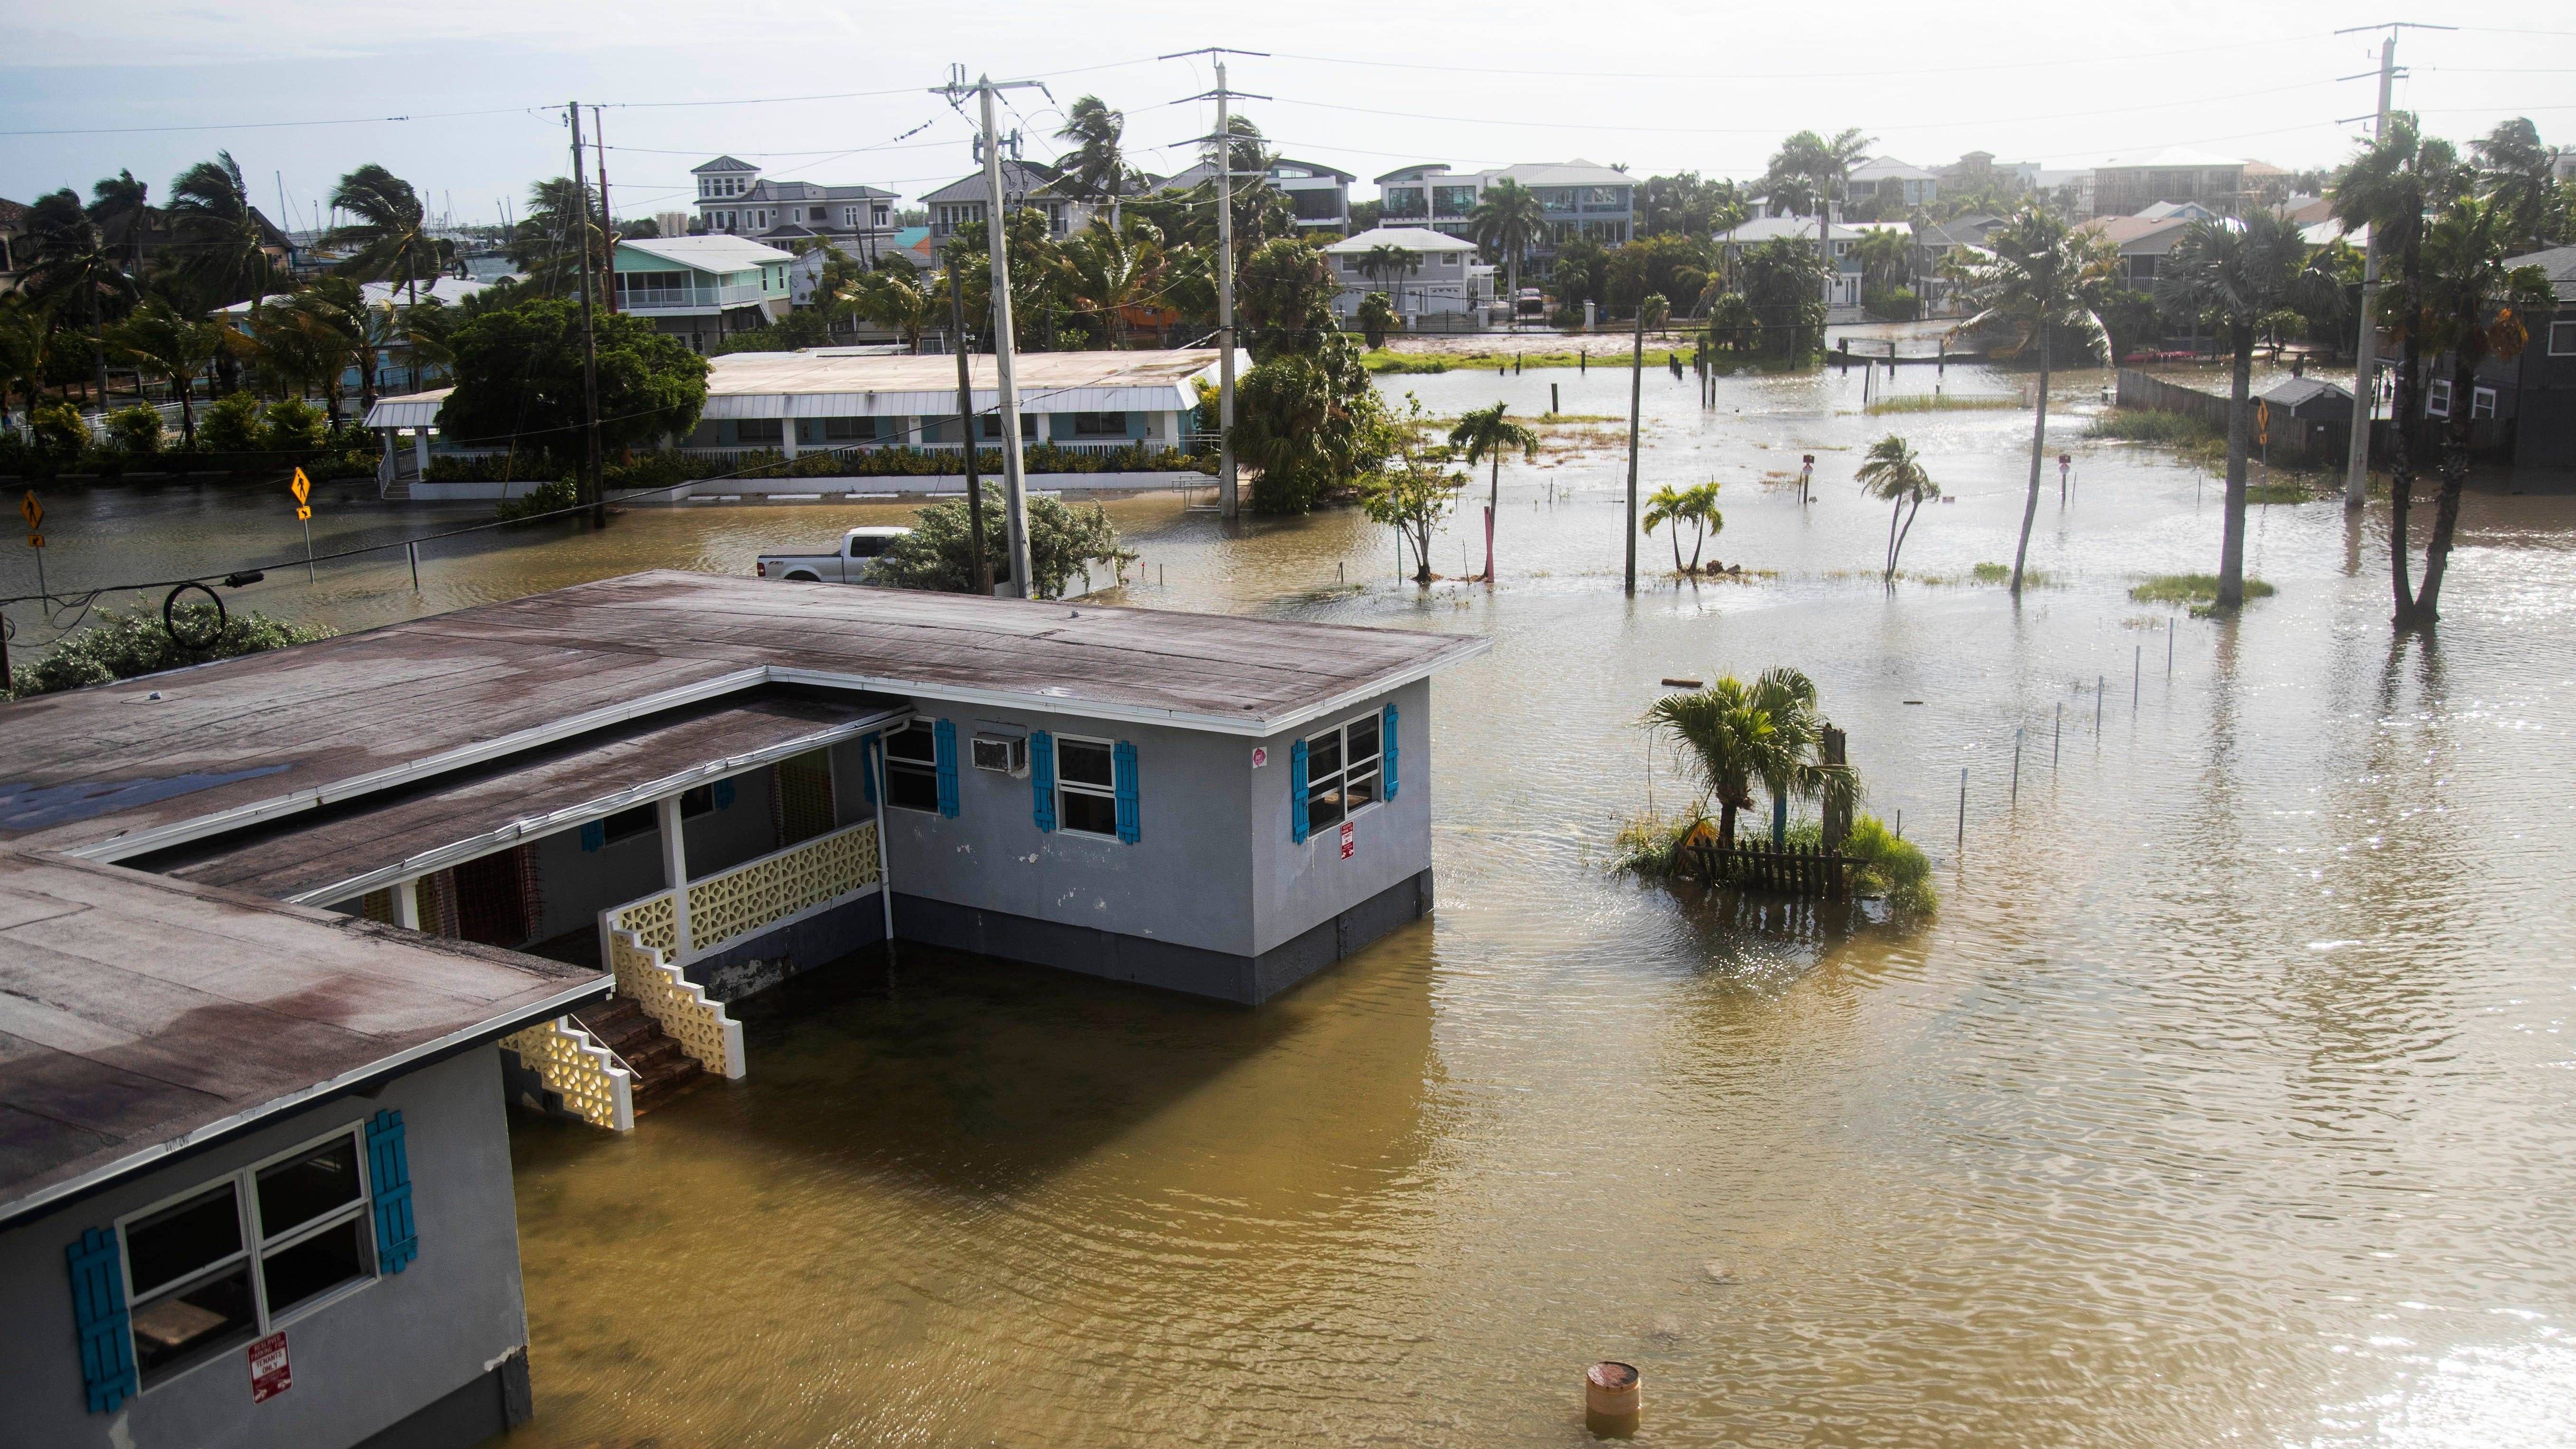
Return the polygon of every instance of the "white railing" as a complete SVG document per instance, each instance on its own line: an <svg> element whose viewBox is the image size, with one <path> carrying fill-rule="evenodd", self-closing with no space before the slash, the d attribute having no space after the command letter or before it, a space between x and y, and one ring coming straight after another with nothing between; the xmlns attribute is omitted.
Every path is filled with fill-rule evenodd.
<svg viewBox="0 0 2576 1449"><path fill-rule="evenodd" d="M616 293L621 309L633 312L757 304L765 299L761 286L737 284L670 288L625 288Z"/></svg>
<svg viewBox="0 0 2576 1449"><path fill-rule="evenodd" d="M632 1074L573 1020L567 1017L544 1022L500 1039L499 1046L517 1055L524 1066L538 1074L546 1088L560 1096L569 1110L594 1125L622 1131L633 1128Z"/></svg>
<svg viewBox="0 0 2576 1449"><path fill-rule="evenodd" d="M734 1080L745 1075L742 1026L700 987L690 982L659 948L643 944L631 931L610 931L607 946L617 996L632 1000L688 1055L708 1070Z"/></svg>
<svg viewBox="0 0 2576 1449"><path fill-rule="evenodd" d="M741 939L819 914L875 889L880 877L875 821L864 822L832 831L687 885L688 942L681 946L675 892L666 889L602 912L602 940L628 934L639 947L654 949L677 967L717 954Z"/></svg>

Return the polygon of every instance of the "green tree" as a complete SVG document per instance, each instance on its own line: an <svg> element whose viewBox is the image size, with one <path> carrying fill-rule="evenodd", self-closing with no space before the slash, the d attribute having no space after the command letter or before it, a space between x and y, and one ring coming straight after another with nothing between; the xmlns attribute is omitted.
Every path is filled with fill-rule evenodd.
<svg viewBox="0 0 2576 1449"><path fill-rule="evenodd" d="M1304 239L1283 237L1263 243L1242 259L1237 290L1238 321L1257 363L1290 354L1311 355L1320 349L1325 338L1340 333L1330 304L1340 289L1326 257Z"/></svg>
<svg viewBox="0 0 2576 1449"><path fill-rule="evenodd" d="M1123 153L1124 116L1093 95L1079 97L1067 113L1066 123L1055 135L1073 145L1073 150L1059 159L1067 189L1083 200L1107 203L1110 227L1114 234L1122 228L1121 206L1124 196L1139 189L1138 177Z"/></svg>
<svg viewBox="0 0 2576 1449"><path fill-rule="evenodd" d="M1723 517L1717 505L1720 486L1715 480L1684 489L1666 485L1647 498L1643 522L1644 531L1651 535L1660 524L1673 524L1669 536L1675 558L1676 572L1694 576L1699 572L1701 553L1707 535L1723 531ZM1691 525L1695 537L1689 563L1684 565L1679 548L1679 534L1683 523Z"/></svg>
<svg viewBox="0 0 2576 1449"><path fill-rule="evenodd" d="M46 307L24 292L0 293L0 410L5 410L6 391L13 386L20 390L30 412L40 404L52 328Z"/></svg>
<svg viewBox="0 0 2576 1449"><path fill-rule="evenodd" d="M1386 293L1372 290L1365 295L1355 314L1355 319L1361 328L1366 345L1373 350L1384 348L1390 331L1398 324L1399 319Z"/></svg>
<svg viewBox="0 0 2576 1449"><path fill-rule="evenodd" d="M406 290L408 300L417 303L419 280L442 275L453 246L431 235L425 207L412 185L378 164L368 163L342 176L331 195L330 206L354 214L356 222L333 229L324 240L330 246L355 248L337 269L362 281L386 281Z"/></svg>
<svg viewBox="0 0 2576 1449"><path fill-rule="evenodd" d="M1526 253L1547 235L1546 211L1534 192L1507 176L1485 187L1469 218L1471 238L1481 247L1504 260L1506 268L1506 291L1515 327L1517 323L1520 269Z"/></svg>
<svg viewBox="0 0 2576 1449"><path fill-rule="evenodd" d="M1467 411L1449 433L1449 447L1461 451L1469 468L1486 461L1490 467L1489 520L1499 519L1499 462L1505 452L1519 450L1526 459L1534 458L1539 439L1532 429L1508 419L1506 403L1498 402L1489 408ZM1490 584L1495 578L1493 531L1489 521L1487 533L1487 554L1482 578Z"/></svg>
<svg viewBox="0 0 2576 1449"><path fill-rule="evenodd" d="M1910 282L1914 244L1910 237L1889 227L1867 227L1853 247L1853 253L1862 266L1865 290L1873 289L1891 291Z"/></svg>
<svg viewBox="0 0 2576 1449"><path fill-rule="evenodd" d="M1392 295L1393 310L1401 314L1401 296L1402 278L1419 271L1423 261L1420 254L1395 243L1380 243L1367 250L1358 259L1359 270L1374 282L1382 282L1391 277L1396 280Z"/></svg>
<svg viewBox="0 0 2576 1449"><path fill-rule="evenodd" d="M1416 559L1415 583L1427 587L1435 577L1427 556L1438 521L1449 512L1467 481L1465 475L1447 469L1448 450L1426 444L1427 421L1419 399L1407 392L1407 416L1393 421L1394 440L1391 467L1369 479L1362 490L1362 510L1371 521L1394 527L1403 545L1410 545Z"/></svg>
<svg viewBox="0 0 2576 1449"><path fill-rule="evenodd" d="M1065 308L1064 292L1069 270L1064 250L1052 235L1042 207L1021 207L1007 212L1004 225L1015 345L1028 350L1046 350L1054 345ZM988 231L985 221L973 221L957 227L942 252L945 272L959 285L970 327L988 327L992 315ZM943 291L935 296L934 322L945 316L946 299Z"/></svg>
<svg viewBox="0 0 2576 1449"><path fill-rule="evenodd" d="M1062 246L1066 267L1064 279L1067 303L1101 329L1113 349L1128 345L1129 316L1134 312L1158 307L1164 284L1164 254L1153 228L1141 225L1125 235L1104 221L1096 221Z"/></svg>
<svg viewBox="0 0 2576 1449"><path fill-rule="evenodd" d="M1698 298L1704 294L1712 274L1711 244L1706 239L1668 234L1638 240L1609 250L1605 297L1622 310L1633 309L1644 295L1656 294L1669 297Z"/></svg>
<svg viewBox="0 0 2576 1449"><path fill-rule="evenodd" d="M98 224L105 239L124 256L123 267L130 276L139 277L143 271L144 236L154 216L148 204L148 185L134 177L130 170L121 170L118 176L97 181L92 188L93 199L86 209L91 220Z"/></svg>
<svg viewBox="0 0 2576 1449"><path fill-rule="evenodd" d="M1637 190L1637 234L1640 238L1673 234L1701 240L1741 224L1748 210L1742 190L1730 180L1705 180L1696 172L1686 171L1670 176L1651 176Z"/></svg>
<svg viewBox="0 0 2576 1449"><path fill-rule="evenodd" d="M2027 496L2010 585L2011 596L2018 601L2024 584L2028 542L2035 522L2042 473L2053 336L2060 329L2072 330L2107 366L2110 360L2108 335L2098 312L2112 294L2117 250L2093 231L2074 232L2055 214L2027 205L1987 236L1992 258L1978 267L1969 291L1977 312L1951 329L1951 335L1991 326L2009 327L2017 335L2003 355L2012 355L2035 342L2039 350L2039 372Z"/></svg>
<svg viewBox="0 0 2576 1449"><path fill-rule="evenodd" d="M2250 382L2254 349L2266 318L2287 305L2299 293L2307 253L2300 227L2277 212L2257 207L2240 220L2194 222L2187 227L2160 268L2154 291L2166 314L2210 326L2227 336L2232 361L2224 518L2216 609L2233 610L2243 606L2248 461L2251 427Z"/></svg>
<svg viewBox="0 0 2576 1449"><path fill-rule="evenodd" d="M2559 188L2554 173L2558 150L2542 143L2535 125L2527 118L2517 118L2497 124L2485 137L2471 143L2471 152L2478 166L2477 188L2502 208L2502 225L2517 253L2545 249L2558 240L2549 224L2551 205Z"/></svg>
<svg viewBox="0 0 2576 1449"><path fill-rule="evenodd" d="M1552 262L1550 286L1557 299L1559 312L1570 322L1580 319L1583 305L1587 300L1598 305L1607 301L1611 266L1610 251L1592 237L1576 236L1560 245Z"/></svg>
<svg viewBox="0 0 2576 1449"><path fill-rule="evenodd" d="M1763 184L1774 205L1786 202L1813 206L1818 222L1818 253L1829 257L1831 215L1835 198L1843 192L1850 168L1864 157L1873 140L1855 128L1847 128L1829 139L1810 129L1789 136L1771 159Z"/></svg>
<svg viewBox="0 0 2576 1449"><path fill-rule="evenodd" d="M2381 132L2340 174L2331 199L2335 216L2347 232L2366 225L2383 255L2396 259L2395 276L2383 280L2378 321L2393 333L2401 351L2394 381L2386 465L2391 478L2390 559L2394 627L2412 630L2420 621L2416 592L2410 585L2409 535L2413 479L2423 426L2424 351L2430 313L2425 297L2424 249L2427 219L2461 191L2465 176L2450 143L2422 136L2412 113L2395 112Z"/></svg>
<svg viewBox="0 0 2576 1449"><path fill-rule="evenodd" d="M1251 492L1254 510L1267 513L1308 512L1328 491L1352 486L1379 469L1393 447L1382 406L1349 338L1331 331L1313 353L1278 352L1244 374L1238 385L1235 443L1239 459L1259 470Z"/></svg>
<svg viewBox="0 0 2576 1449"><path fill-rule="evenodd" d="M26 269L23 285L43 300L53 303L52 314L59 320L63 302L78 302L86 322L86 336L93 354L95 399L104 408L107 395L106 354L102 324L138 291L96 221L85 211L76 194L67 188L41 197L29 209L26 228L33 243L34 265Z"/></svg>
<svg viewBox="0 0 2576 1449"><path fill-rule="evenodd" d="M1059 598L1077 573L1089 588L1094 566L1106 567L1119 577L1137 555L1123 547L1104 510L1096 504L1071 508L1057 499L1031 496L1026 503L1035 598ZM940 501L917 511L911 533L890 543L877 566L875 579L888 587L933 591L973 593L972 522L968 502L960 498ZM999 490L985 482L983 512L985 523L984 553L1000 579L1007 571L1006 511Z"/></svg>
<svg viewBox="0 0 2576 1449"><path fill-rule="evenodd" d="M565 297L577 294L580 271L586 257L596 285L608 272L610 249L598 221L598 192L586 183L577 186L572 178L560 176L532 184L526 214L513 229L508 248L512 263L543 296Z"/></svg>
<svg viewBox="0 0 2576 1449"><path fill-rule="evenodd" d="M468 321L454 332L454 388L441 408L437 426L451 439L468 448L502 446L542 454L560 466L582 459L585 451L582 327L576 303L541 299ZM663 436L684 436L695 428L706 400L708 363L677 338L657 333L650 322L625 314L599 314L595 319L597 392L602 446L607 451L650 445Z"/></svg>
<svg viewBox="0 0 2576 1449"><path fill-rule="evenodd" d="M265 296L274 282L268 233L249 198L241 170L228 151L222 151L215 160L196 163L173 181L166 213L181 257L177 268L209 310ZM220 379L227 391L233 385L229 377Z"/></svg>
<svg viewBox="0 0 2576 1449"><path fill-rule="evenodd" d="M1784 774L1795 766L1769 714L1757 702L1756 691L1732 676L1722 677L1703 690L1663 695L1648 709L1647 722L1680 743L1705 800L1713 800L1720 808L1719 838L1724 847L1733 848L1737 812L1753 807L1753 782Z"/></svg>
<svg viewBox="0 0 2576 1449"><path fill-rule="evenodd" d="M2425 233L2420 317L2427 346L2450 356L2452 368L2440 466L2441 488L2413 618L2423 627L2439 622L2439 601L2470 463L2477 366L2490 357L2518 357L2530 343L2526 318L2539 317L2545 325L2559 304L2547 272L2537 265L2509 267L2506 260L2524 246L2523 220L2507 196L2454 197Z"/></svg>
<svg viewBox="0 0 2576 1449"><path fill-rule="evenodd" d="M1721 349L1737 355L1752 351L1762 346L1762 331L1759 318L1748 299L1740 292L1720 292L1709 305L1706 330L1707 344L1712 351Z"/></svg>
<svg viewBox="0 0 2576 1449"><path fill-rule="evenodd" d="M1827 277L1825 266L1815 249L1791 238L1779 237L1745 251L1739 264L1743 294L1753 316L1758 345L1765 354L1803 364L1822 350L1827 312L1823 294Z"/></svg>
<svg viewBox="0 0 2576 1449"><path fill-rule="evenodd" d="M120 356L171 385L182 407L183 446L195 448L196 431L192 394L194 380L206 371L224 347L225 329L216 324L190 321L160 298L149 298L110 332L110 341Z"/></svg>
<svg viewBox="0 0 2576 1449"><path fill-rule="evenodd" d="M894 332L906 347L917 351L923 331L934 319L946 315L944 283L925 277L908 264L898 262L859 275L834 292L826 293L830 306Z"/></svg>
<svg viewBox="0 0 2576 1449"><path fill-rule="evenodd" d="M1902 436L1891 434L1872 444L1856 476L1866 493L1892 504L1890 527L1883 582L1892 585L1902 545L1923 502L1943 496L1919 457Z"/></svg>

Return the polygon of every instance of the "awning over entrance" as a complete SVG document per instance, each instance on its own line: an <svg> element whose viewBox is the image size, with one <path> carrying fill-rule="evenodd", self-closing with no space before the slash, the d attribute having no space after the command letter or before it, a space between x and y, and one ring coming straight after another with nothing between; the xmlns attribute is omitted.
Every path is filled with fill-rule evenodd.
<svg viewBox="0 0 2576 1449"><path fill-rule="evenodd" d="M909 704L880 696L852 695L828 698L775 689L649 716L471 770L442 775L413 790L367 795L341 806L291 816L272 829L224 836L203 851L187 846L128 863L190 881L232 887L274 898L326 904L611 815L700 784L765 766L908 719Z"/></svg>

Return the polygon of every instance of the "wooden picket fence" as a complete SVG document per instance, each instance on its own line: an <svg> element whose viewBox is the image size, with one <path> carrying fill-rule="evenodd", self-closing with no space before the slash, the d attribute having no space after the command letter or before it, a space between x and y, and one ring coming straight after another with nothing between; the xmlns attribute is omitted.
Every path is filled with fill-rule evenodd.
<svg viewBox="0 0 2576 1449"><path fill-rule="evenodd" d="M1741 888L1841 901L1849 898L1849 874L1859 860L1811 847L1792 847L1776 851L1766 843L1756 846L1740 845L1730 848L1713 845L1687 847L1703 885L1729 884Z"/></svg>

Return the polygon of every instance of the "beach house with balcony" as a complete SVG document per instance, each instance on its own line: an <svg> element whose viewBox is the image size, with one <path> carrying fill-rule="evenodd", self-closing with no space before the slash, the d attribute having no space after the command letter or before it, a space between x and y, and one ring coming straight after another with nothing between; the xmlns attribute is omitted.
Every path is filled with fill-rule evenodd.
<svg viewBox="0 0 2576 1449"><path fill-rule="evenodd" d="M791 310L793 253L739 236L709 235L620 241L613 252L613 299L616 310L652 321L657 331L683 338L701 352L730 334L766 325Z"/></svg>
<svg viewBox="0 0 2576 1449"><path fill-rule="evenodd" d="M139 680L23 700L0 711L0 847L235 898L288 903L308 925L334 912L356 938L472 943L613 976L613 1002L527 997L540 1022L487 1011L473 1028L498 1039L510 1098L620 1128L657 1093L753 1069L725 1003L887 939L917 941L1254 1005L1431 909L1429 676L1488 647L1481 637L658 571L611 579ZM363 1015L370 995L314 985L307 1010ZM0 935L48 917L0 889ZM186 970L228 969L250 947L186 955Z"/></svg>
<svg viewBox="0 0 2576 1449"><path fill-rule="evenodd" d="M1062 175L1055 167L1008 157L999 162L1006 210L1037 208L1046 214L1050 236L1064 238L1088 227L1094 211L1089 204L1064 192ZM991 191L981 169L925 195L921 200L929 215L931 238L942 242L960 227L985 220Z"/></svg>
<svg viewBox="0 0 2576 1449"><path fill-rule="evenodd" d="M867 257L896 229L896 193L866 185L832 184L764 178L758 167L726 154L695 167L697 231L707 235L734 235L780 244L807 238L826 240L854 256Z"/></svg>
<svg viewBox="0 0 2576 1449"><path fill-rule="evenodd" d="M1491 170L1458 173L1441 162L1411 166L1378 176L1384 227L1419 227L1458 237L1472 236L1471 216L1487 187L1502 179L1513 180L1534 191L1548 221L1544 235L1525 260L1525 274L1544 277L1558 247L1579 235L1611 247L1633 239L1635 227L1635 182L1624 172L1579 159L1558 163L1520 163Z"/></svg>
<svg viewBox="0 0 2576 1449"><path fill-rule="evenodd" d="M1275 158L1261 180L1284 195L1291 204L1295 227L1304 232L1347 232L1349 225L1349 187L1356 176L1325 164L1281 157ZM1168 178L1159 179L1153 188L1159 192L1187 190L1210 182L1214 175L1214 163L1203 160Z"/></svg>
<svg viewBox="0 0 2576 1449"><path fill-rule="evenodd" d="M1494 302L1494 267L1481 261L1473 241L1419 227L1378 227L1323 247L1339 288L1332 302L1337 317L1351 319L1369 292L1385 291L1398 314L1412 320L1426 315L1484 317ZM1404 271L1372 275L1370 269L1382 246L1395 246L1414 259Z"/></svg>

